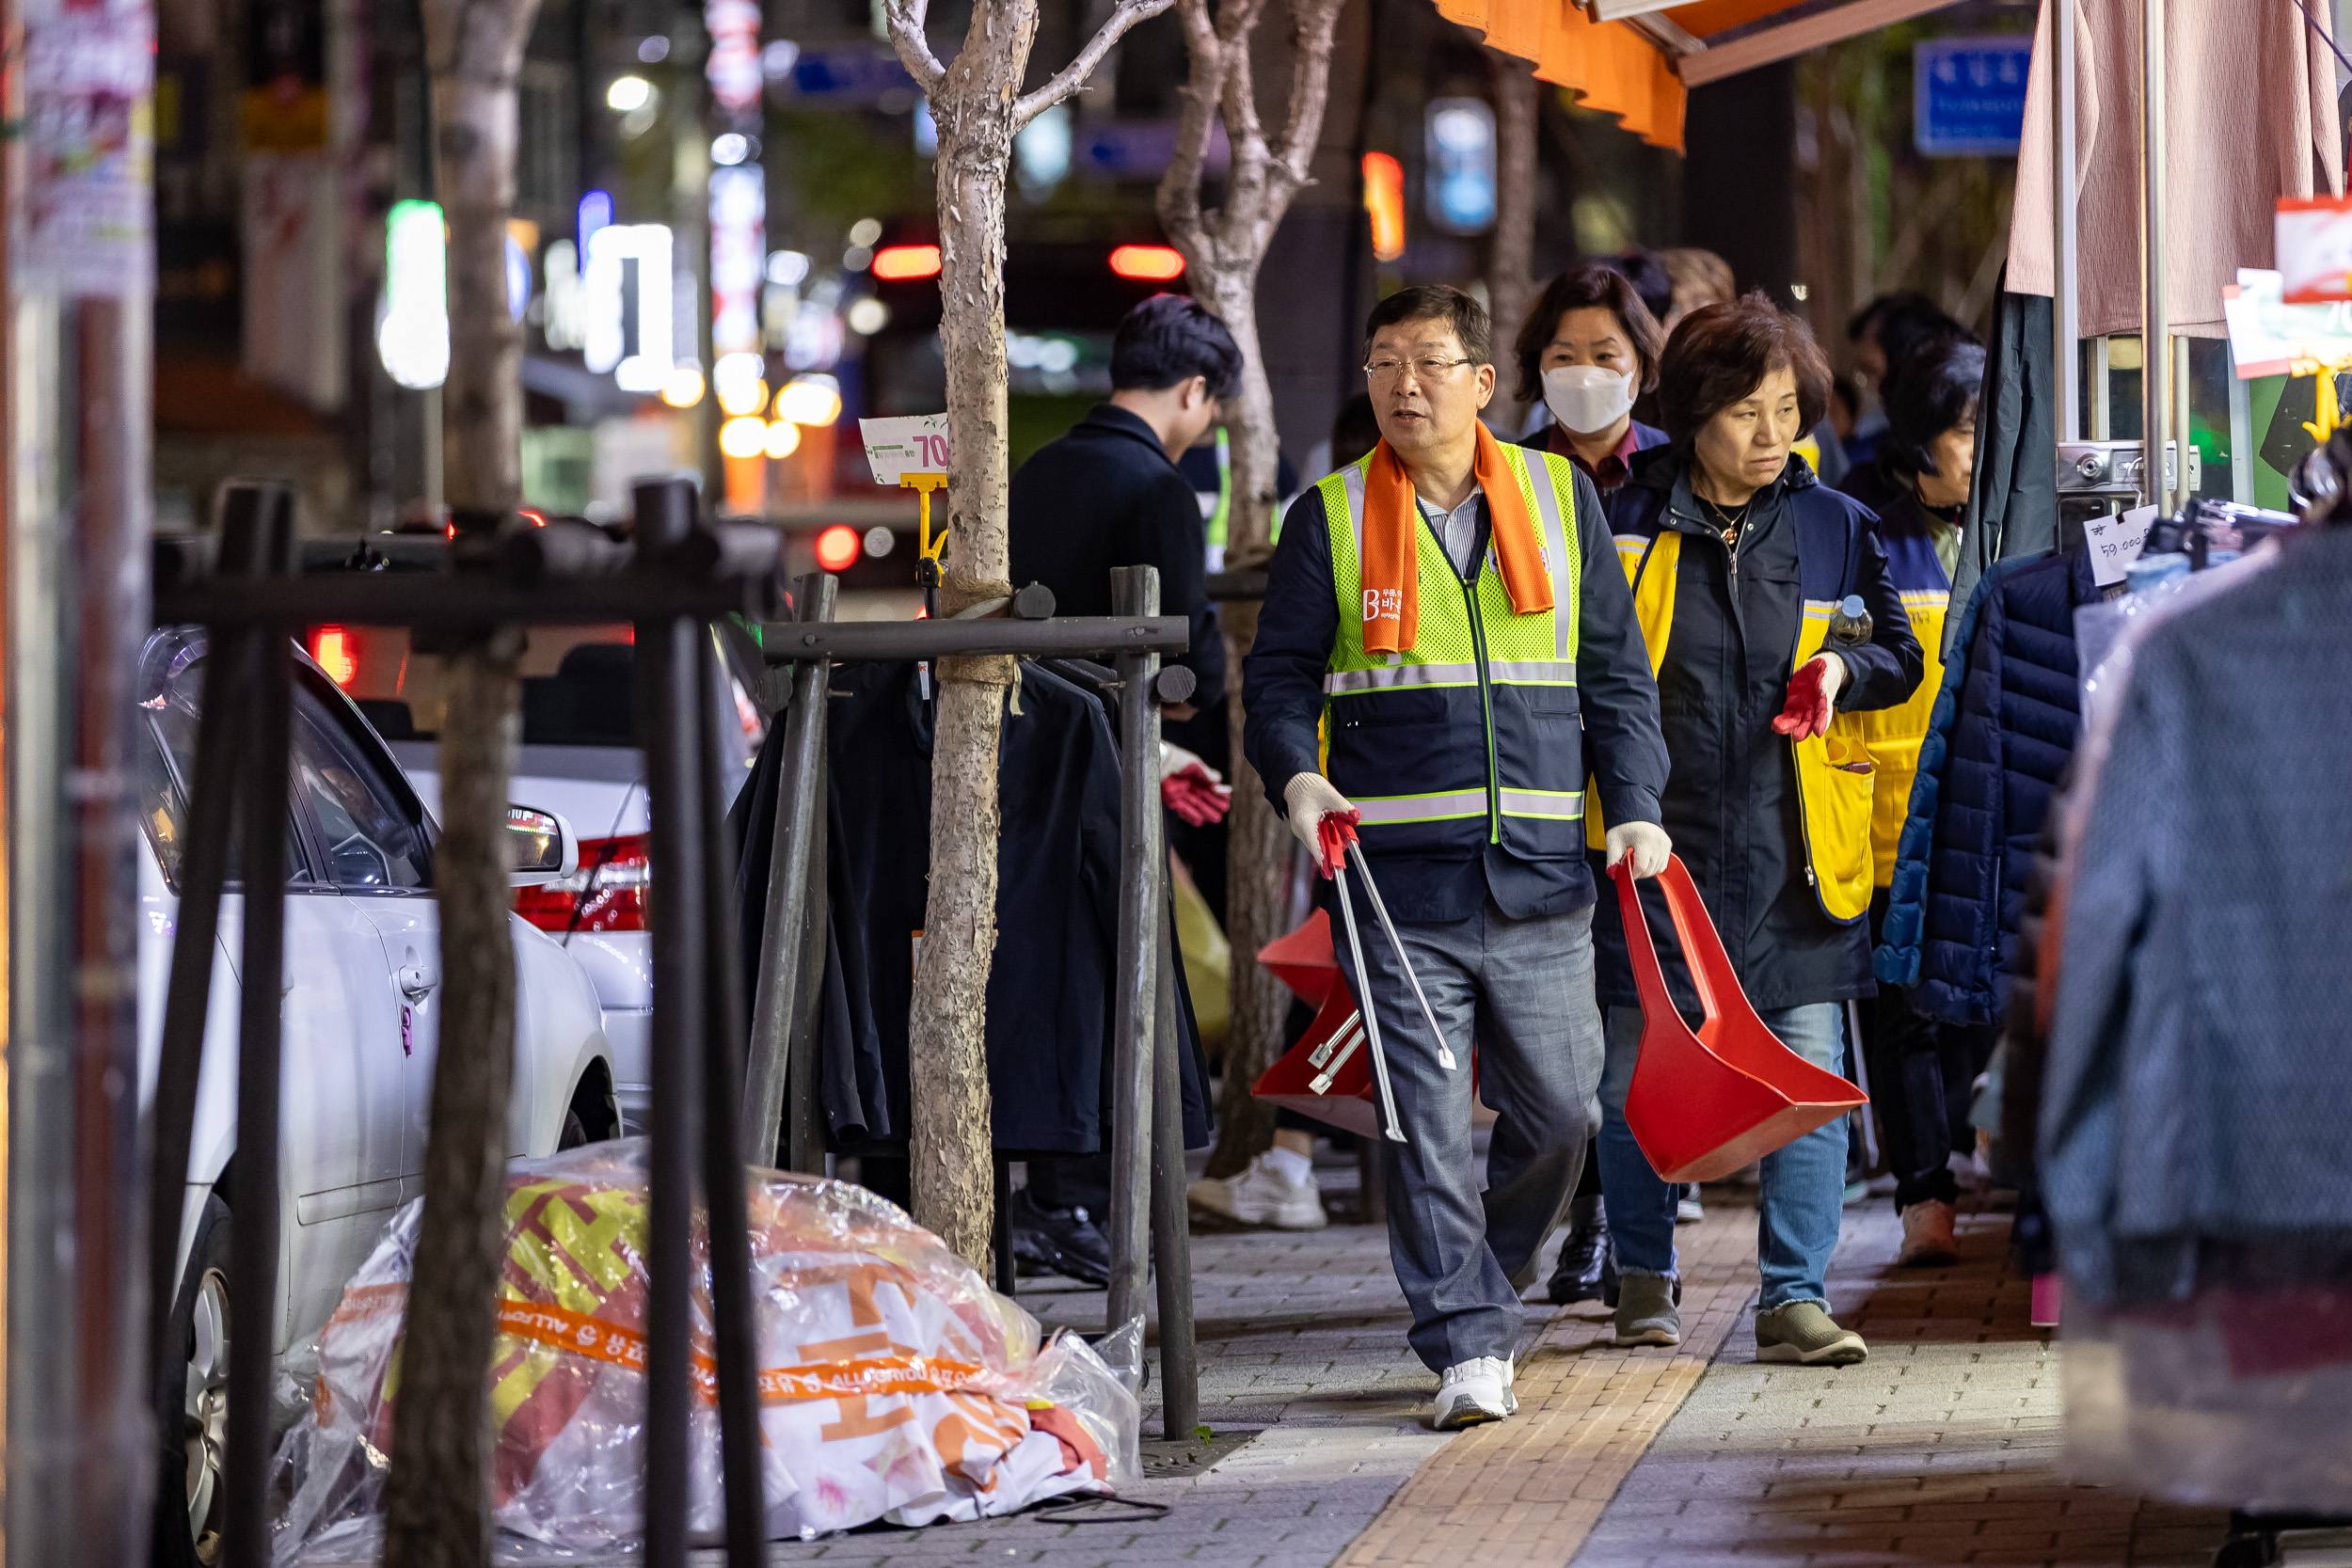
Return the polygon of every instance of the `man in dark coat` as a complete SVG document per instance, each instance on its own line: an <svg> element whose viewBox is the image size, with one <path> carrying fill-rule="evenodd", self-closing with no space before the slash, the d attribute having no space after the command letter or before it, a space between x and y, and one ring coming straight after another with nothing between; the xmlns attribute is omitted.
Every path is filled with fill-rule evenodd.
<svg viewBox="0 0 2352 1568"><path fill-rule="evenodd" d="M1196 493L1175 461L1207 434L1240 380L1241 353L1223 323L1194 299L1159 293L1135 307L1122 321L1113 342L1111 400L1096 406L1069 433L1036 451L1012 477L1009 499L1009 557L1013 583L1040 582L1052 591L1059 615L1111 615L1110 571L1119 566L1150 565L1159 573L1160 614L1185 617L1192 631L1189 650L1175 660L1194 672L1198 703L1168 709L1170 740L1184 744L1181 723L1225 691L1226 665L1223 640L1205 593L1205 524ZM1106 1274L1109 1250L1098 1228L1109 1208L1109 1157L1104 1154L1029 1161L1028 1184L1009 1209L1015 1228L1041 1232L1055 1252L1085 1264L1098 1256Z"/></svg>

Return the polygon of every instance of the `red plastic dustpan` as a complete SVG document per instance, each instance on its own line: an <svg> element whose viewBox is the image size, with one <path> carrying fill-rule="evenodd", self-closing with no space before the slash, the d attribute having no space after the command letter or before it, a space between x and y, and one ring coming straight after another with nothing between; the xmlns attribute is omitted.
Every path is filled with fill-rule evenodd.
<svg viewBox="0 0 2352 1568"><path fill-rule="evenodd" d="M1867 1102L1857 1085L1804 1059L1771 1032L1749 1004L1693 882L1678 857L1670 857L1659 884L1706 1018L1693 1032L1671 999L1628 860L1613 868L1631 964L1644 1017L1640 1053L1625 1107L1628 1125L1655 1171L1667 1183L1718 1180Z"/></svg>
<svg viewBox="0 0 2352 1568"><path fill-rule="evenodd" d="M1319 908L1295 929L1259 949L1258 961L1311 1006L1322 1006L1338 984L1340 972L1336 958L1329 914Z"/></svg>
<svg viewBox="0 0 2352 1568"><path fill-rule="evenodd" d="M1378 1137L1380 1132L1370 1057L1371 1047L1355 1002L1345 985L1334 983L1311 1025L1300 1040L1264 1071L1253 1086L1253 1096L1364 1137Z"/></svg>

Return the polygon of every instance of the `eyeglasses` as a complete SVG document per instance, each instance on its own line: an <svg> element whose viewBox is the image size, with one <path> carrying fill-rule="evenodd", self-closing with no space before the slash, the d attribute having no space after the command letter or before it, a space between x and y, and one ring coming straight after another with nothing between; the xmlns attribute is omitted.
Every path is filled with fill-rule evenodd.
<svg viewBox="0 0 2352 1568"><path fill-rule="evenodd" d="M1474 362L1468 357L1447 358L1431 356L1406 360L1386 357L1374 360L1363 367L1369 380L1376 383L1395 380L1408 365L1418 380L1441 382L1454 368Z"/></svg>

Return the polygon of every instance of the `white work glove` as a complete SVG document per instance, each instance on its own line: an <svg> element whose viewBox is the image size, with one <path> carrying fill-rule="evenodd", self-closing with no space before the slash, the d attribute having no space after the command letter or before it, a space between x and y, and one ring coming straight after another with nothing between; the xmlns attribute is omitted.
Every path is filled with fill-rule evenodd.
<svg viewBox="0 0 2352 1568"><path fill-rule="evenodd" d="M1644 821L1630 821L1607 828L1605 836L1606 866L1612 869L1629 855L1631 859L1634 877L1638 879L1655 878L1664 869L1672 851L1672 839L1659 824Z"/></svg>
<svg viewBox="0 0 2352 1568"><path fill-rule="evenodd" d="M1224 784L1224 776L1197 754L1164 739L1161 744L1161 776L1163 780L1178 776L1189 768L1197 768L1207 784L1213 785Z"/></svg>
<svg viewBox="0 0 2352 1568"><path fill-rule="evenodd" d="M1324 863L1318 830L1324 816L1338 813L1354 821L1357 809L1330 784L1327 779L1318 772L1303 771L1294 776L1283 788L1289 824L1294 834L1309 848L1319 869L1327 875L1332 868Z"/></svg>

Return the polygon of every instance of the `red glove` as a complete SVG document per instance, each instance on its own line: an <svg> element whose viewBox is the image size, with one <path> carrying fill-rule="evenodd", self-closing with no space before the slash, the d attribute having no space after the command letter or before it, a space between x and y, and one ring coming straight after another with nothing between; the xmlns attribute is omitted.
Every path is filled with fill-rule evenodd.
<svg viewBox="0 0 2352 1568"><path fill-rule="evenodd" d="M1232 786L1217 783L1212 771L1196 761L1162 777L1163 803L1188 826L1197 827L1223 820L1231 809Z"/></svg>
<svg viewBox="0 0 2352 1568"><path fill-rule="evenodd" d="M1796 670L1787 692L1785 709L1771 723L1774 732L1802 739L1824 735L1832 721L1836 692L1843 683L1844 666L1833 657L1817 657Z"/></svg>
<svg viewBox="0 0 2352 1568"><path fill-rule="evenodd" d="M1345 813L1327 812L1317 823L1321 873L1327 879L1331 877L1335 868L1344 863L1346 847L1359 842L1356 825L1360 819L1360 813L1352 810Z"/></svg>

